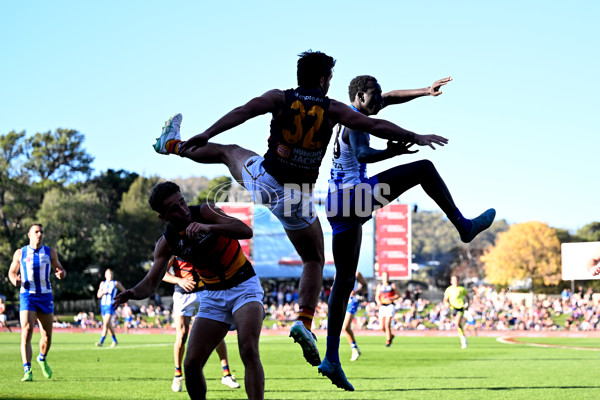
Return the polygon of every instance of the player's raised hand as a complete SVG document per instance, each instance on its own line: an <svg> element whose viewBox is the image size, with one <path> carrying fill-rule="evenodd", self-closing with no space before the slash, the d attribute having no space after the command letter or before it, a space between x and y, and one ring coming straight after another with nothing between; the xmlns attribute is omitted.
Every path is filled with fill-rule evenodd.
<svg viewBox="0 0 600 400"><path fill-rule="evenodd" d="M181 144L179 150L180 154L186 150L193 151L197 148L204 147L208 142L210 138L207 134L203 133L193 137L186 141Z"/></svg>
<svg viewBox="0 0 600 400"><path fill-rule="evenodd" d="M435 150L436 148L433 146L436 145L443 146L448 143L448 139L441 136L435 135L420 135L416 134L414 139L416 144L420 146L428 146Z"/></svg>
<svg viewBox="0 0 600 400"><path fill-rule="evenodd" d="M452 81L452 77L448 77L435 81L429 88L429 95L434 96L438 96L442 94L442 91L440 90L441 86L443 86Z"/></svg>

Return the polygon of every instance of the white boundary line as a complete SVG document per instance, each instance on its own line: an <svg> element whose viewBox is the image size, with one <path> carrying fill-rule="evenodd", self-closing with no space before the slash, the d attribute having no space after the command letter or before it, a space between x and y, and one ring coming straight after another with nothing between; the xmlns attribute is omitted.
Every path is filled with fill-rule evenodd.
<svg viewBox="0 0 600 400"><path fill-rule="evenodd" d="M526 342L520 342L516 340L516 337L507 336L503 336L496 339L499 343L514 345L523 345L535 347L550 348L555 348L576 350L593 351L600 351L600 348L594 348L574 346L555 345L551 344L546 344Z"/></svg>

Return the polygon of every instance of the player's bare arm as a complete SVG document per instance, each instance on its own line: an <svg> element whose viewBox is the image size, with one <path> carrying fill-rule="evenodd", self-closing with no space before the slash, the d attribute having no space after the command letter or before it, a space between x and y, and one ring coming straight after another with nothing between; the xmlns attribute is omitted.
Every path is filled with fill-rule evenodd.
<svg viewBox="0 0 600 400"><path fill-rule="evenodd" d="M170 268L173 264L175 257L172 257L169 262L169 266L163 278L163 281L169 283L177 285L184 289L186 292L190 292L195 288L197 284L191 276L185 277L179 277L174 275L170 272Z"/></svg>
<svg viewBox="0 0 600 400"><path fill-rule="evenodd" d="M399 104L404 103L423 96L438 96L442 94L441 87L452 81L452 77L447 77L435 81L431 86L419 89L395 90L382 94L384 101L383 107L390 105Z"/></svg>
<svg viewBox="0 0 600 400"><path fill-rule="evenodd" d="M373 163L388 159L398 155L405 154L415 153L419 150L412 151L408 149L414 144L412 143L398 142L388 141L386 149L382 150L378 150L371 147L365 133L356 131L350 129L346 129L349 133L349 141L358 161L362 163Z"/></svg>
<svg viewBox="0 0 600 400"><path fill-rule="evenodd" d="M235 239L248 239L253 236L253 232L250 227L240 220L227 215L218 207L213 204L205 204L201 206L200 213L205 223L192 222L186 230L186 234L191 237L198 234L200 232L213 232Z"/></svg>
<svg viewBox="0 0 600 400"><path fill-rule="evenodd" d="M180 151L191 150L203 146L213 137L223 132L242 124L248 120L260 115L263 115L270 112L276 115L279 111L281 106L285 100L285 96L282 90L274 89L258 97L252 99L244 105L234 109L221 118L204 132L191 138L181 145Z"/></svg>
<svg viewBox="0 0 600 400"><path fill-rule="evenodd" d="M114 300L113 305L116 309L120 305L125 303L129 300L140 300L148 297L156 291L166 272L171 254L171 250L163 236L157 242L154 253L154 261L150 270L144 278L135 287L126 290L118 294Z"/></svg>
<svg viewBox="0 0 600 400"><path fill-rule="evenodd" d="M384 139L407 142L413 142L421 146L428 146L435 150L434 145L442 146L448 143L448 139L437 135L420 135L402 128L388 121L374 118L370 118L360 113L354 111L344 104L332 99L329 110L333 123L340 123L349 128L357 131L368 132L373 135Z"/></svg>
<svg viewBox="0 0 600 400"><path fill-rule="evenodd" d="M61 264L59 260L58 255L55 249L51 248L51 252L52 266L55 272L55 276L59 279L64 279L66 276L66 271Z"/></svg>
<svg viewBox="0 0 600 400"><path fill-rule="evenodd" d="M20 275L20 260L22 256L21 249L17 249L14 254L12 262L11 263L8 274L10 282L16 287L20 287L21 282Z"/></svg>

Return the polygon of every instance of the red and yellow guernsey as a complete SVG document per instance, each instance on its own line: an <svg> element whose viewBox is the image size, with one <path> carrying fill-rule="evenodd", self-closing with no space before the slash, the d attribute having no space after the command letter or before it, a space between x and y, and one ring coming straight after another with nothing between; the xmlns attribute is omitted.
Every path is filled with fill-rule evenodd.
<svg viewBox="0 0 600 400"><path fill-rule="evenodd" d="M176 231L172 225L168 224L164 236L172 251L181 261L177 262L178 268L174 271L176 276L191 276L208 290L222 290L233 287L255 275L253 268L242 251L239 241L213 232L201 234L194 238L190 238L183 232ZM189 206L193 222L204 223L200 215L200 206Z"/></svg>

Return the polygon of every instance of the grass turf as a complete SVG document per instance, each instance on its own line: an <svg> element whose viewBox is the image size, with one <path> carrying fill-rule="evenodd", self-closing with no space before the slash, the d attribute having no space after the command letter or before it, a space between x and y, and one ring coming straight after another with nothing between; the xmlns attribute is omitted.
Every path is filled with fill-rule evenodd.
<svg viewBox="0 0 600 400"><path fill-rule="evenodd" d="M265 399L570 399L595 399L600 397L600 387L596 375L600 352L560 348L546 348L527 346L531 342L569 346L600 348L600 339L534 338L519 339L519 344L504 344L491 337L470 337L468 350L461 350L457 337L396 337L391 348L385 348L383 336L357 336L362 355L358 361L350 363L350 349L342 337L341 356L347 377L356 388L356 392L345 392L335 387L302 359L300 347L287 336L261 336L260 350L266 378ZM37 363L33 361L34 382L20 382L23 372L19 349L20 333L0 333L0 399L186 399L186 393L173 393L170 388L172 379L173 335L118 335L119 347L110 348L110 337L104 342L108 347L96 348L97 334L63 333L56 330L48 360L54 372L52 379L44 379ZM242 387L234 391L220 384L221 370L217 357L214 353L205 368L209 399L245 399L246 395L243 386L244 370L238 354L236 337L230 334L227 339L231 367ZM33 355L37 356L39 335L36 330L33 340ZM320 337L319 346L322 357L325 352L325 337Z"/></svg>

